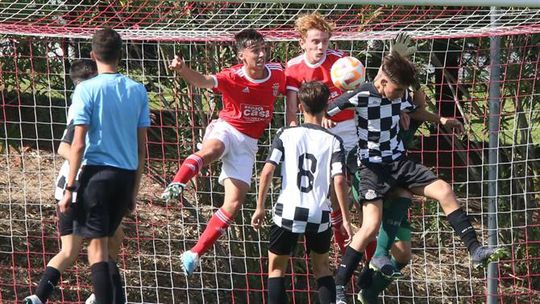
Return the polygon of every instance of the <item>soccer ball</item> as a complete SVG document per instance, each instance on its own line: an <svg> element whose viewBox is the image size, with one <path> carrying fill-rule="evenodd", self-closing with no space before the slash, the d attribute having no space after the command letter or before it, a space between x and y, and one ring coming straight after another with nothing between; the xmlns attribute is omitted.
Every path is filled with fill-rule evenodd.
<svg viewBox="0 0 540 304"><path fill-rule="evenodd" d="M348 56L339 59L332 65L331 70L331 77L332 81L336 87L344 91L351 90L355 89L365 81L365 68L361 62L355 57Z"/></svg>

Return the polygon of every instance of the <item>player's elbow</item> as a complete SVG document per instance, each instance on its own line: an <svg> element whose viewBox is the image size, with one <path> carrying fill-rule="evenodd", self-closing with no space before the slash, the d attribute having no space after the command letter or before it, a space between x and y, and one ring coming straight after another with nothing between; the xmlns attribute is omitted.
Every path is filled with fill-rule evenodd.
<svg viewBox="0 0 540 304"><path fill-rule="evenodd" d="M347 187L347 182L345 176L341 174L338 174L333 177L334 186L336 190L339 189L345 191L346 191Z"/></svg>
<svg viewBox="0 0 540 304"><path fill-rule="evenodd" d="M69 159L70 146L71 145L65 142L61 142L58 148L57 152L59 155L65 159Z"/></svg>

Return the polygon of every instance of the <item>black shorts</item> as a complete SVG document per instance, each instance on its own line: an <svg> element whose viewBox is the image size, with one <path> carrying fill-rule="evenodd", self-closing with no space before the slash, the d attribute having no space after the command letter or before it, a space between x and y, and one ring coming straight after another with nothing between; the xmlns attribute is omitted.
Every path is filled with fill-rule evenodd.
<svg viewBox="0 0 540 304"><path fill-rule="evenodd" d="M78 190L77 201L75 208L74 234L88 238L99 238L112 236L120 224L122 219L127 213L128 209L132 203L136 172L132 170L126 170L108 166L85 166L80 175L80 186Z"/></svg>
<svg viewBox="0 0 540 304"><path fill-rule="evenodd" d="M424 166L405 157L401 158L391 163L376 163L362 162L359 167L359 173L360 179L359 183L360 201L371 201L383 198L390 189L396 186L407 189L427 186L439 178L430 170Z"/></svg>
<svg viewBox="0 0 540 304"><path fill-rule="evenodd" d="M329 252L331 244L332 233L332 229L328 229L323 232L317 233L312 233L308 232L304 233L294 233L286 229L273 224L270 230L269 251L277 255L286 255L293 256L298 240L301 235L304 235L306 243L307 252L308 254L312 251L318 254L323 254Z"/></svg>
<svg viewBox="0 0 540 304"><path fill-rule="evenodd" d="M57 208L57 212L59 219L59 231L61 236L64 236L69 235L73 233L74 215L74 203L71 203L67 211L64 213L60 212L58 206Z"/></svg>

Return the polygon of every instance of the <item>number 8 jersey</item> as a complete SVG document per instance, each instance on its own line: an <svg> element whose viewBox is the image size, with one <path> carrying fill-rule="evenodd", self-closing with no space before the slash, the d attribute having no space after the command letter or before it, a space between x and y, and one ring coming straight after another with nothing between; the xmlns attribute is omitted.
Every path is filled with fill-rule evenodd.
<svg viewBox="0 0 540 304"><path fill-rule="evenodd" d="M283 128L277 133L266 161L278 166L281 162L282 187L279 197L273 208L273 220L276 225L296 233L313 232L317 233L322 232L330 228L330 218L331 206L328 198L331 180L335 175L344 174L345 167L344 163L345 159L343 145L341 139L320 126L312 124L303 124L299 126Z"/></svg>

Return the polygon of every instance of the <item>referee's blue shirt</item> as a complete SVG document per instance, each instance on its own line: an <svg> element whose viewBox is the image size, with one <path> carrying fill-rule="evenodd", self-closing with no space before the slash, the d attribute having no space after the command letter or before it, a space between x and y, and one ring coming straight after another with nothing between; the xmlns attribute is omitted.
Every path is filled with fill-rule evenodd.
<svg viewBox="0 0 540 304"><path fill-rule="evenodd" d="M109 74L105 73L88 80L82 82L74 89L72 109L74 125L88 125L88 132L86 138L86 145L83 158L83 164L90 165L105 165L130 170L136 170L138 165L137 132L139 128L150 126L150 121L147 92L143 84L137 82L122 74Z"/></svg>

